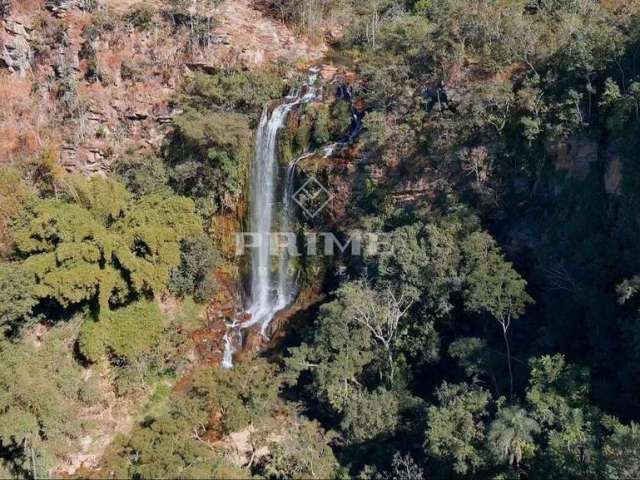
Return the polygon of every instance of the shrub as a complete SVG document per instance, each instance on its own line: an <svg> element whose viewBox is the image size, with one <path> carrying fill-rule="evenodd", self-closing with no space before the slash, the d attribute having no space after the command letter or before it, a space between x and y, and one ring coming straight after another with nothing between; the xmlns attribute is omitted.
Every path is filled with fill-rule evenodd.
<svg viewBox="0 0 640 480"><path fill-rule="evenodd" d="M12 222L19 216L30 194L29 190L22 181L20 173L16 169L10 168L4 168L0 170L0 259L6 256L11 252L13 241L13 234L11 226Z"/></svg>
<svg viewBox="0 0 640 480"><path fill-rule="evenodd" d="M119 158L115 163L113 168L114 172L117 177L135 197L139 197L150 194L159 193L169 193L170 189L168 183L169 178L163 161L157 157L149 155L130 154Z"/></svg>
<svg viewBox="0 0 640 480"><path fill-rule="evenodd" d="M51 468L59 464L67 455L78 451L77 439L84 433L78 412L83 405L81 398L95 398L91 385L83 382L81 369L74 360L72 347L77 322L71 322L54 328L46 334L46 340L39 348L24 342L14 342L4 339L0 340L0 391L0 443L3 449L2 464L7 465L12 472L11 478L41 478L46 476Z"/></svg>
<svg viewBox="0 0 640 480"><path fill-rule="evenodd" d="M154 25L154 10L152 6L144 2L140 2L130 7L125 17L125 21L130 24L134 28L140 30L150 30Z"/></svg>
<svg viewBox="0 0 640 480"><path fill-rule="evenodd" d="M193 295L195 300L199 302L204 302L209 298L215 285L215 282L212 276L212 271L217 261L217 255L213 249L211 240L205 235L188 238L182 242L181 251L181 260L180 265L173 270L171 274L168 286L169 291L180 296L189 295Z"/></svg>
<svg viewBox="0 0 640 480"><path fill-rule="evenodd" d="M250 116L253 121L257 120L265 105L269 100L282 98L285 85L282 79L281 72L276 69L253 72L247 72L231 69L226 69L211 75L197 72L185 84L182 89L182 101L193 108L204 109L214 108L242 113Z"/></svg>
<svg viewBox="0 0 640 480"><path fill-rule="evenodd" d="M79 338L80 351L88 360L95 362L106 356L117 362L131 363L138 359L142 353L148 352L160 341L165 325L165 320L157 304L153 302L141 301L119 309L111 311L101 316L100 320L86 320L82 326Z"/></svg>
<svg viewBox="0 0 640 480"><path fill-rule="evenodd" d="M338 139L347 135L353 119L352 114L351 105L348 101L341 99L336 102L331 108L331 116L332 122L331 127L332 135Z"/></svg>
<svg viewBox="0 0 640 480"><path fill-rule="evenodd" d="M175 130L171 144L166 152L171 166L170 173L171 184L177 192L193 197L211 199L215 211L225 207L233 210L237 198L240 194L244 173L248 167L252 145L252 134L245 116L239 114L214 111L199 111L187 107L184 113L174 120Z"/></svg>
<svg viewBox="0 0 640 480"><path fill-rule="evenodd" d="M318 145L322 145L328 142L331 138L330 125L329 110L327 106L323 106L317 109L316 114L313 132L313 138L314 142Z"/></svg>
<svg viewBox="0 0 640 480"><path fill-rule="evenodd" d="M21 269L17 263L0 262L0 328L15 328L16 324L21 320L31 316L34 307L38 304L37 291L37 286L33 277L27 272Z"/></svg>

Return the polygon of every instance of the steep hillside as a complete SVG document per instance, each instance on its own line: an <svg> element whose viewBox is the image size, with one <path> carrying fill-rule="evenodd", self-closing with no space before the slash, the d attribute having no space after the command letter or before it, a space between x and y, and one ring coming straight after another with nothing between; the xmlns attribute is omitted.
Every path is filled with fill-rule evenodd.
<svg viewBox="0 0 640 480"><path fill-rule="evenodd" d="M173 100L176 89L191 72L234 66L251 69L282 61L293 65L319 59L327 48L322 44L312 43L293 34L289 28L256 8L250 0L228 0L221 2L196 1L179 3L166 2L51 0L46 1L14 2L5 8L0 27L0 87L4 104L0 128L0 162L11 163L22 160L37 160L46 148L67 171L93 174L108 171L113 159L126 150L157 150L175 114L179 112Z"/></svg>

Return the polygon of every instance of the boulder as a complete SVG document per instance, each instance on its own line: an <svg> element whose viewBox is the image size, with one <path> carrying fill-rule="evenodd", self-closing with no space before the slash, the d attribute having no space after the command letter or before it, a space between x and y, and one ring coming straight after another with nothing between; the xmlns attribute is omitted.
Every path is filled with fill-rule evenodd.
<svg viewBox="0 0 640 480"><path fill-rule="evenodd" d="M589 173L590 165L598 160L598 144L597 140L580 136L576 136L565 139L549 142L546 144L547 152L551 157L557 171L566 171L571 177L582 179Z"/></svg>
<svg viewBox="0 0 640 480"><path fill-rule="evenodd" d="M66 14L69 9L73 6L74 0L47 0L45 5L48 10L51 11L54 16L58 18L63 18Z"/></svg>
<svg viewBox="0 0 640 480"><path fill-rule="evenodd" d="M0 0L0 18L4 18L9 16L11 13L12 8L12 4L11 0Z"/></svg>
<svg viewBox="0 0 640 480"><path fill-rule="evenodd" d="M338 70L336 66L331 64L325 64L321 66L320 75L323 81L328 82L332 81L336 75Z"/></svg>
<svg viewBox="0 0 640 480"><path fill-rule="evenodd" d="M238 56L238 60L240 64L243 69L250 69L254 68L263 64L265 60L265 55L263 50L259 49L252 50L244 49Z"/></svg>
<svg viewBox="0 0 640 480"><path fill-rule="evenodd" d="M3 25L3 29L0 33L0 66L8 69L12 72L18 72L22 78L30 68L33 55L29 42L30 36L24 25L19 22L7 20Z"/></svg>
<svg viewBox="0 0 640 480"><path fill-rule="evenodd" d="M623 169L621 157L618 151L613 148L609 148L605 153L605 160L606 168L604 178L605 189L607 193L616 195L620 194L623 177L622 171Z"/></svg>

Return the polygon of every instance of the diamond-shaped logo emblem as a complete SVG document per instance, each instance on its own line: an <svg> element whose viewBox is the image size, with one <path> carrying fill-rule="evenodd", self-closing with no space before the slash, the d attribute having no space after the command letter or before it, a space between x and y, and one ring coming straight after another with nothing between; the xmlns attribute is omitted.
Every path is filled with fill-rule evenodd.
<svg viewBox="0 0 640 480"><path fill-rule="evenodd" d="M310 176L305 182L292 196L292 198L296 204L300 207L305 215L310 218L313 218L319 214L333 198L333 194L314 177Z"/></svg>

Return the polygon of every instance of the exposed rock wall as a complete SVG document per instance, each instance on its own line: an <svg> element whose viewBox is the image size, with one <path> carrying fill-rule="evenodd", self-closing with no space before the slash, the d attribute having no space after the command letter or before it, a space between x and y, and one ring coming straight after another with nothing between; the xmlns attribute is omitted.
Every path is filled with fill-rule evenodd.
<svg viewBox="0 0 640 480"><path fill-rule="evenodd" d="M11 72L17 72L20 77L24 77L31 66L31 62L33 58L33 53L30 44L31 37L24 25L18 21L8 19L3 21L0 31L0 66L7 68Z"/></svg>
<svg viewBox="0 0 640 480"><path fill-rule="evenodd" d="M599 145L596 139L575 136L567 139L547 143L547 152L550 156L557 171L566 171L571 177L582 179L589 173L590 166L599 159L598 152Z"/></svg>
<svg viewBox="0 0 640 480"><path fill-rule="evenodd" d="M126 14L138 0L27 0L12 8L10 2L0 15L0 83L11 95L15 108L5 108L0 123L0 162L15 162L37 155L38 150L52 147L59 153L61 165L68 171L94 175L108 172L115 158L130 150L157 151L171 126L172 118L179 112L173 104L176 91L185 77L195 69L214 72L218 68L235 66L252 69L280 60L296 64L309 62L321 57L325 51L324 44L315 44L294 35L289 28L258 10L251 0L227 0L216 10L206 6L199 14L215 20L213 29L204 45L193 41L189 28L178 28L165 13L169 3L150 1L155 10L151 28L135 30L126 20Z"/></svg>

